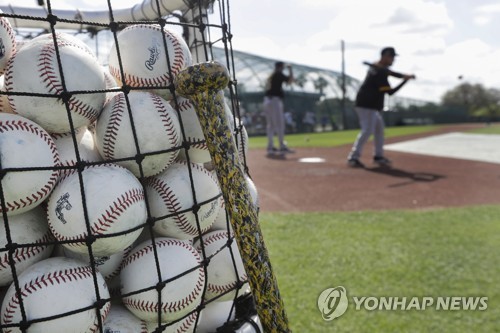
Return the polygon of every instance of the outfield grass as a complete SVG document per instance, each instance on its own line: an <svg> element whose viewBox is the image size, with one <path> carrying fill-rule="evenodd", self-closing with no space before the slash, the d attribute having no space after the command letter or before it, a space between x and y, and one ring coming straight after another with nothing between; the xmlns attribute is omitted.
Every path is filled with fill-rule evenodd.
<svg viewBox="0 0 500 333"><path fill-rule="evenodd" d="M346 144L352 144L359 132L359 129L355 130L338 131L302 134L294 134L286 135L285 139L290 147L329 147L338 146ZM386 138L408 135L429 132L437 129L440 126L431 125L426 126L408 126L390 127L386 128L385 133ZM266 148L267 144L267 137L263 136L256 136L249 139L249 148Z"/></svg>
<svg viewBox="0 0 500 333"><path fill-rule="evenodd" d="M481 128L475 129L467 132L469 132L469 133L488 134L495 134L500 135L500 125L496 124L492 124L494 125L485 126Z"/></svg>
<svg viewBox="0 0 500 333"><path fill-rule="evenodd" d="M280 214L262 213L260 218L263 232L293 331L298 333L355 332L500 332L500 206L444 209L419 211L395 211L377 212ZM336 286L344 286L347 290L350 302L353 296L396 296L400 297L427 296L485 296L489 298L487 311L439 311L428 309L424 311L378 311L356 310L350 303L347 312L341 317L329 322L324 322L317 307L317 299L322 290Z"/></svg>

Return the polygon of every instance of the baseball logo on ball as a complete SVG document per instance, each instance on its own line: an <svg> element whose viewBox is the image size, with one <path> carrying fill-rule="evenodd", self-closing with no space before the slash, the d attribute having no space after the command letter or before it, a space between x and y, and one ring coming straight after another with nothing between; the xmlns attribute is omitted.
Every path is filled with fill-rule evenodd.
<svg viewBox="0 0 500 333"><path fill-rule="evenodd" d="M166 99L170 99L171 95L167 88L171 83L178 72L192 64L192 56L186 43L178 33L165 27L162 29L160 25L152 24L137 24L126 27L117 36L117 44L114 44L110 51L109 58L109 71L115 77L117 81L133 87L148 87ZM120 68L120 60L123 70L123 78Z"/></svg>
<svg viewBox="0 0 500 333"><path fill-rule="evenodd" d="M49 198L47 208L49 226L54 236L67 248L78 253L88 253L87 240L89 235L88 231L97 238L92 244L93 256L108 256L123 250L134 242L142 231L147 215L143 189L139 181L131 172L124 168L113 164L102 164L104 165L88 166L82 172L83 188L81 187L79 174L74 172L60 181ZM88 217L88 226L84 217ZM85 194L82 198L82 189Z"/></svg>

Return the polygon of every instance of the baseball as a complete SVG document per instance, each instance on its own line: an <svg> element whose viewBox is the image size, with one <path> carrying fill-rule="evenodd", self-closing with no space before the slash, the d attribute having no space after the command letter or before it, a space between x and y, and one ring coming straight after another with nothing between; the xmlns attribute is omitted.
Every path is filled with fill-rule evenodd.
<svg viewBox="0 0 500 333"><path fill-rule="evenodd" d="M62 134L52 134L52 137L56 145L60 160L62 166L69 167L60 171L63 176L71 173L71 170L75 170L78 161L74 144L72 133L64 133ZM95 146L93 135L85 126L81 128L75 129L75 137L80 161L89 162L96 162L103 161Z"/></svg>
<svg viewBox="0 0 500 333"><path fill-rule="evenodd" d="M187 162L187 153L189 156L189 161L195 163L205 163L211 161L211 156L206 143L204 134L193 103L189 99L178 97L176 104L173 100L170 104L179 111L180 120L184 129L185 139L189 144L189 149L186 151L185 149L181 149L179 153L179 159Z"/></svg>
<svg viewBox="0 0 500 333"><path fill-rule="evenodd" d="M129 92L128 97L128 104L124 93L120 93L114 96L106 105L97 121L95 138L98 151L105 160L127 159L131 160L117 161L116 163L130 170L137 177L141 176L139 165L135 158L138 153L147 154L141 162L144 177L152 176L159 173L173 163L178 154L178 148L181 142L179 122L174 110L163 98L148 92ZM132 121L129 115L128 105L130 105ZM134 130L137 141L137 146L134 137Z"/></svg>
<svg viewBox="0 0 500 333"><path fill-rule="evenodd" d="M14 113L11 108L8 99L8 95L6 94L4 94L6 90L5 89L4 80L4 76L1 76L0 79L0 93L1 91L0 98L0 112L9 113Z"/></svg>
<svg viewBox="0 0 500 333"><path fill-rule="evenodd" d="M49 169L59 165L59 157L55 143L48 133L38 125L31 121L18 115L4 113L0 113L0 155L2 169L6 171L5 175L1 180L4 193L6 210L8 215L18 214L29 210L41 204L49 195L53 189L58 179L58 171ZM7 171L11 168L48 168L25 171Z"/></svg>
<svg viewBox="0 0 500 333"><path fill-rule="evenodd" d="M124 259L132 249L132 246L130 246L125 249L109 256L94 257L94 263L97 269L103 276L107 282L111 281L115 277L119 276L121 265ZM60 256L64 256L70 258L76 259L84 262L89 265L91 265L90 257L88 253L80 253L74 252L67 248L60 246L59 250Z"/></svg>
<svg viewBox="0 0 500 333"><path fill-rule="evenodd" d="M145 188L149 201L151 215L157 219L153 229L160 235L182 239L191 239L208 230L214 221L219 209L219 202L216 198L220 193L220 189L212 173L205 169L202 165L183 162L174 162L168 169L156 176L150 178L146 181ZM199 209L196 216L192 210L194 203L194 196L199 205ZM198 230L197 216L200 229ZM194 187L194 194L191 188Z"/></svg>
<svg viewBox="0 0 500 333"><path fill-rule="evenodd" d="M89 253L86 242L88 234L85 216L87 216L91 234L97 238L92 244L93 256L109 256L123 250L134 242L142 231L142 225L146 222L147 216L143 187L134 175L126 169L112 164L102 164L104 165L88 166L82 171L83 187L81 190L79 173L74 172L60 181L49 198L47 208L49 226L54 236L67 248L78 253ZM85 194L83 202L81 193L83 189ZM120 235L111 235L122 232L127 232ZM84 213L84 203L86 208Z"/></svg>
<svg viewBox="0 0 500 333"><path fill-rule="evenodd" d="M179 71L192 64L192 56L186 43L180 35L174 31L170 30L166 27L162 29L160 25L144 24L138 24L124 28L117 36L118 47L115 43L111 48L109 56L109 70L116 80L132 87L148 87L166 99L170 99L171 95L167 87L172 83L173 79ZM120 60L123 68L123 78L120 69Z"/></svg>
<svg viewBox="0 0 500 333"><path fill-rule="evenodd" d="M31 323L27 332L76 332L81 333L98 331L98 319L96 309L86 307L93 307L98 299L91 267L73 259L58 257L43 260L31 266L18 276L21 297L17 295L15 285L11 285L6 294L1 309L1 325L21 324L22 317L20 304L22 301L27 320L41 320L43 321ZM109 299L109 293L105 282L100 273L95 273L100 300ZM99 311L103 322L110 308L109 301ZM19 326L4 328L4 332L14 333L23 331ZM43 320L45 319L52 316L63 315L69 312L81 310L74 314L66 315L56 319Z"/></svg>
<svg viewBox="0 0 500 333"><path fill-rule="evenodd" d="M11 57L16 51L16 43L15 36L14 32L10 23L6 17L0 17L0 76L4 71L7 63ZM1 9L0 13L2 13Z"/></svg>
<svg viewBox="0 0 500 333"><path fill-rule="evenodd" d="M54 33L58 45L65 45L70 44L79 48L83 51L89 54L90 56L95 57L95 55L91 48L84 42L80 39L70 34L58 31ZM52 33L46 33L38 36L25 42L23 46L25 45L44 44L54 44L54 37Z"/></svg>
<svg viewBox="0 0 500 333"><path fill-rule="evenodd" d="M112 304L109 313L104 322L103 327L103 333L148 333L147 323L145 321L141 320L135 316L128 310L124 307L116 304Z"/></svg>
<svg viewBox="0 0 500 333"><path fill-rule="evenodd" d="M24 213L9 217L7 221L3 220L3 225L8 224L11 240L11 244L17 244L18 247L14 250L12 256L17 276L21 273L29 266L39 261L49 257L53 249L53 245L35 245L38 243L48 243L53 241L53 237L49 230L45 212L41 207L37 207ZM13 281L12 271L7 248L8 242L5 226L0 229L0 248L5 249L0 252L0 286L5 286L9 284Z"/></svg>
<svg viewBox="0 0 500 333"><path fill-rule="evenodd" d="M106 94L99 91L106 88L103 70L94 56L84 51L77 45L58 39L58 48L62 69L62 76L61 74L54 44L46 41L29 41L16 53L12 57L7 65L5 75L5 88L7 92L14 92L30 94L45 94L49 96L9 95L8 100L13 111L36 122L50 133L66 133L71 131L67 108L68 107L74 128L86 126L95 121L100 113L104 103ZM70 93L75 91L88 91L91 93Z"/></svg>
<svg viewBox="0 0 500 333"><path fill-rule="evenodd" d="M173 323L163 323L162 322L160 326L157 322L146 322L147 326L147 333L156 333L160 332L165 333L191 333L195 332L196 321L197 321L198 313L194 312L193 313L184 318L177 322ZM196 332L198 332L198 329L196 329Z"/></svg>
<svg viewBox="0 0 500 333"><path fill-rule="evenodd" d="M183 317L200 306L205 280L204 270L201 264L201 258L196 250L187 242L170 238L159 237L154 240L154 244L151 240L139 244L126 258L123 263L120 275L122 288L123 302L126 307L139 318L146 321L153 322L158 321L158 310L160 314L162 323L169 323ZM159 282L166 282L160 291L155 289ZM153 245L156 249L158 263L156 262ZM161 276L161 280L157 274L157 263ZM161 304L158 303L159 297L158 293L161 292ZM136 292L147 288L151 289L137 293Z"/></svg>
<svg viewBox="0 0 500 333"><path fill-rule="evenodd" d="M219 211L211 228L211 230L227 230L229 225L229 230L232 232L231 224L228 224L228 215L225 208L225 203L221 196L220 207ZM251 198L253 204L259 209L259 197L257 189L254 183L251 178L247 175L245 175L245 178Z"/></svg>
<svg viewBox="0 0 500 333"><path fill-rule="evenodd" d="M217 301L222 301L233 300L237 292L241 293L238 289L238 283L247 281L247 277L239 251L235 240L233 239L229 243L228 232L220 230L210 232L204 235L201 240L196 241L194 245L198 251L202 251L202 245L206 256L211 259L207 267L207 286L204 298L207 300L217 297Z"/></svg>
<svg viewBox="0 0 500 333"><path fill-rule="evenodd" d="M234 302L232 301L215 301L208 303L205 307L200 313L200 319L199 319L196 332L199 333L209 333L216 332L218 328L225 324L226 322L234 320L236 310L234 306Z"/></svg>

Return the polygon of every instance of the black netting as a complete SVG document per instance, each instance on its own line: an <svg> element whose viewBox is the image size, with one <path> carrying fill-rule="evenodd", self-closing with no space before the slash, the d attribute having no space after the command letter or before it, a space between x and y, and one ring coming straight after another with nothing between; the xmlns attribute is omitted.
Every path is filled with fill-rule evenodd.
<svg viewBox="0 0 500 333"><path fill-rule="evenodd" d="M57 1L38 1L39 6L27 9L10 6L3 7L1 32L4 80L0 95L0 206L4 224L0 241L0 281L2 296L0 328L5 332L233 332L245 326L256 333L260 331L253 299L217 179L192 103L177 94L173 82L178 71L194 63L214 60L213 46L223 49L225 56L217 60L226 66L232 78L224 91L226 112L253 197L253 204L259 205L246 162L247 135L240 118L237 81L234 72L229 0L207 1L173 1L147 0L129 9L115 9L115 2L102 0L102 8L94 12L83 9L59 10ZM134 71L142 65L155 71L148 77ZM9 40L8 29L13 31L16 41ZM16 50L9 55L9 41Z"/></svg>

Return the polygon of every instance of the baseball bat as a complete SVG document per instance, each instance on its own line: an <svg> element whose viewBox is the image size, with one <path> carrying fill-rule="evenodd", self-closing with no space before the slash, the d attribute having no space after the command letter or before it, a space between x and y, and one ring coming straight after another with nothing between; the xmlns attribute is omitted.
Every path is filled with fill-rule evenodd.
<svg viewBox="0 0 500 333"><path fill-rule="evenodd" d="M368 66L372 68L374 68L383 69L383 68L375 64L371 63L367 61L363 61L363 64ZM398 77L398 76L402 76L405 75L397 72L395 72L387 68L384 70L387 70L388 74L391 75ZM416 77L417 76L413 75L413 78L416 79Z"/></svg>
<svg viewBox="0 0 500 333"><path fill-rule="evenodd" d="M181 71L174 80L175 92L184 97L191 99L195 106L221 187L222 194L225 201L231 225L233 229L254 298L258 315L265 333L291 332L288 325L288 321L275 276L272 270L270 261L258 221L257 208L253 205L240 160L237 147L224 110L224 96L222 90L228 85L230 78L227 69L222 65L216 62L207 62L191 66Z"/></svg>

